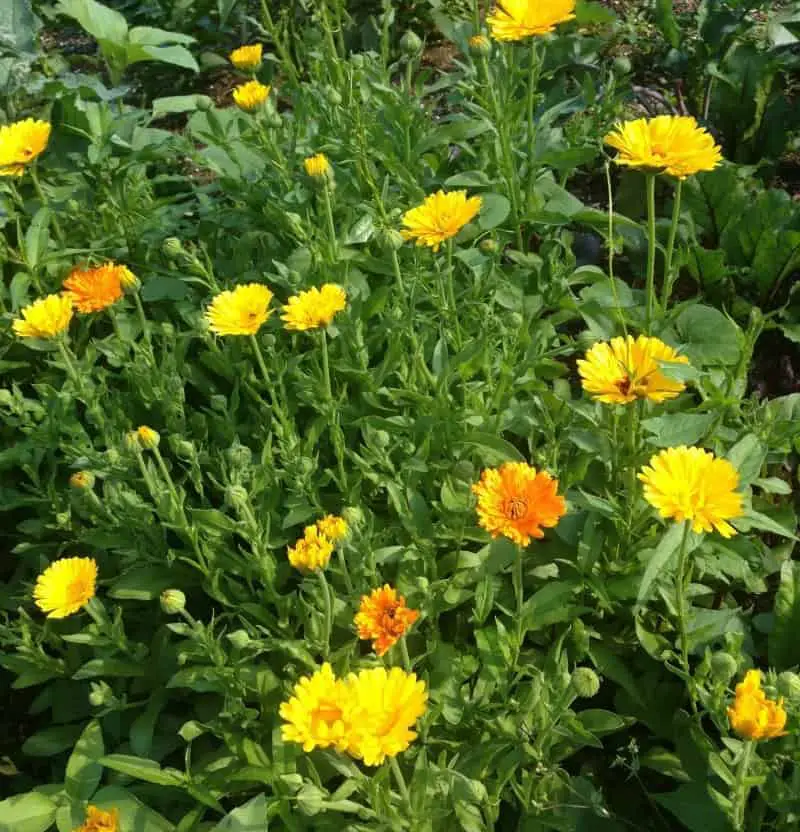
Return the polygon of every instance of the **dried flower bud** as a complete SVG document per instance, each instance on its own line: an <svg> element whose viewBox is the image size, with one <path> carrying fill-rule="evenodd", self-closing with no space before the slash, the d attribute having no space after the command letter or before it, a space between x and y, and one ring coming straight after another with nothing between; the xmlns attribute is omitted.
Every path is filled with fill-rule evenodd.
<svg viewBox="0 0 800 832"><path fill-rule="evenodd" d="M576 667L572 673L570 681L573 689L578 696L584 698L592 698L598 693L600 686L600 680L596 673L591 668L585 667Z"/></svg>
<svg viewBox="0 0 800 832"><path fill-rule="evenodd" d="M160 603L162 611L169 615L174 615L179 613L185 609L186 599L184 593L177 589L167 589L162 592L160 596Z"/></svg>

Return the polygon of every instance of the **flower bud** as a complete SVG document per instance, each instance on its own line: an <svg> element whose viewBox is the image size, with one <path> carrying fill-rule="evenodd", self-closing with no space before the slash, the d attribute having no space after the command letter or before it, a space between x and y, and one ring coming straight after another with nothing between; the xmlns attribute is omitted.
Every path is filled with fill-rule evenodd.
<svg viewBox="0 0 800 832"><path fill-rule="evenodd" d="M353 506L346 506L341 512L341 516L350 530L356 530L364 526L365 520L365 516L363 511L361 508Z"/></svg>
<svg viewBox="0 0 800 832"><path fill-rule="evenodd" d="M576 619L572 624L570 630L570 634L571 640L578 658L584 658L588 651L590 646L590 638L585 626L580 619Z"/></svg>
<svg viewBox="0 0 800 832"><path fill-rule="evenodd" d="M106 682L102 681L98 682L90 682L89 702L91 706L97 708L105 706L111 706L116 700L112 690Z"/></svg>
<svg viewBox="0 0 800 832"><path fill-rule="evenodd" d="M573 689L578 696L584 698L592 698L598 693L600 686L600 680L596 673L590 667L576 667L571 675L570 682Z"/></svg>
<svg viewBox="0 0 800 832"><path fill-rule="evenodd" d="M485 254L495 254L499 250L499 246L496 240L492 238L484 238L479 245L479 249Z"/></svg>
<svg viewBox="0 0 800 832"><path fill-rule="evenodd" d="M140 445L143 448L152 450L158 447L160 440L160 436L158 432L147 426L142 425L136 430L136 435Z"/></svg>
<svg viewBox="0 0 800 832"><path fill-rule="evenodd" d="M488 56L491 51L491 44L488 38L482 34L477 34L469 38L468 44L470 53L474 57Z"/></svg>
<svg viewBox="0 0 800 832"><path fill-rule="evenodd" d="M105 457L108 464L113 466L119 463L121 459L121 456L119 452L116 448L112 447L105 451Z"/></svg>
<svg viewBox="0 0 800 832"><path fill-rule="evenodd" d="M89 490L93 488L95 483L95 477L93 473L88 471L77 471L71 475L69 480L70 486L78 490Z"/></svg>
<svg viewBox="0 0 800 832"><path fill-rule="evenodd" d="M410 58L415 57L421 53L423 47L423 43L419 36L412 30L407 30L401 38L399 44L402 54Z"/></svg>
<svg viewBox="0 0 800 832"><path fill-rule="evenodd" d="M196 450L194 446L191 442L184 439L179 439L173 443L175 452L181 459L190 460L196 456Z"/></svg>
<svg viewBox="0 0 800 832"><path fill-rule="evenodd" d="M210 396L209 402L211 409L219 413L227 413L227 400L225 396L221 394L214 394Z"/></svg>
<svg viewBox="0 0 800 832"><path fill-rule="evenodd" d="M784 671L777 675L777 682L776 686L779 695L791 701L796 701L800 700L800 675L790 671Z"/></svg>
<svg viewBox="0 0 800 832"><path fill-rule="evenodd" d="M228 640L230 641L233 647L240 650L244 648L250 643L251 639L248 633L244 630L237 630L227 635Z"/></svg>
<svg viewBox="0 0 800 832"><path fill-rule="evenodd" d="M235 507L247 504L249 497L247 489L240 485L230 485L225 490L225 500L226 504Z"/></svg>
<svg viewBox="0 0 800 832"><path fill-rule="evenodd" d="M366 62L365 56L361 53L358 52L350 56L350 61L353 66L358 69L363 68Z"/></svg>
<svg viewBox="0 0 800 832"><path fill-rule="evenodd" d="M325 93L329 103L334 106L337 106L341 104L343 99L340 93L333 87L329 86L325 88Z"/></svg>
<svg viewBox="0 0 800 832"><path fill-rule="evenodd" d="M236 443L228 448L225 453L228 462L234 470L241 470L247 468L252 464L252 452L249 447Z"/></svg>
<svg viewBox="0 0 800 832"><path fill-rule="evenodd" d="M67 211L72 214L78 214L81 210L80 204L77 200L73 199L69 199L66 204Z"/></svg>
<svg viewBox="0 0 800 832"><path fill-rule="evenodd" d="M711 657L710 666L711 676L715 681L727 684L737 672L738 668L738 664L735 658L731 654L721 651L716 653Z"/></svg>
<svg viewBox="0 0 800 832"><path fill-rule="evenodd" d="M160 596L160 605L163 612L169 615L174 615L179 613L185 609L186 599L184 593L177 589L167 589L162 592Z"/></svg>
<svg viewBox="0 0 800 832"><path fill-rule="evenodd" d="M178 258L184 251L181 241L175 237L169 237L164 240L162 244L162 254L168 259L173 260Z"/></svg>
<svg viewBox="0 0 800 832"><path fill-rule="evenodd" d="M403 245L405 241L402 235L398 230L391 228L384 228L379 230L376 236L381 246L389 251L393 250L397 250Z"/></svg>

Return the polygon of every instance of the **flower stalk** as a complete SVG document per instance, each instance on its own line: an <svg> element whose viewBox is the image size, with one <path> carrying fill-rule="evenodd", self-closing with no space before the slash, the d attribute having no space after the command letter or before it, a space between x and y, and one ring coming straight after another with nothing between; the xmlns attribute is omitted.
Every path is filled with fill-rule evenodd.
<svg viewBox="0 0 800 832"><path fill-rule="evenodd" d="M654 284L656 249L656 219L655 196L655 174L647 173L646 179L647 214L648 226L648 248L646 282L646 304L645 331L650 334L655 308L655 291Z"/></svg>
<svg viewBox="0 0 800 832"><path fill-rule="evenodd" d="M733 793L732 808L732 818L734 829L738 832L744 830L745 813L750 790L747 778L756 742L752 740L748 740L743 743L742 751L738 761Z"/></svg>
<svg viewBox="0 0 800 832"><path fill-rule="evenodd" d="M666 310L677 275L673 275L673 260L675 241L680 217L683 183L683 179L678 179L675 190L673 204L673 210L666 251L665 262L664 282L662 292L662 308Z"/></svg>

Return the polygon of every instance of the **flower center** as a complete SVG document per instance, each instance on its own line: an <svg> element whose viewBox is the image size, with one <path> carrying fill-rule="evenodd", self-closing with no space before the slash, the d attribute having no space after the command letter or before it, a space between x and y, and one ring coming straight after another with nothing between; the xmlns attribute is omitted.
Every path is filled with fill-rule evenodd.
<svg viewBox="0 0 800 832"><path fill-rule="evenodd" d="M328 724L332 724L342 719L342 713L340 708L333 702L327 702L323 700L316 709L313 710L311 715L313 725L322 722Z"/></svg>
<svg viewBox="0 0 800 832"><path fill-rule="evenodd" d="M89 594L89 588L87 582L84 580L79 578L72 581L68 586L66 592L67 599L69 604L80 603L86 600Z"/></svg>
<svg viewBox="0 0 800 832"><path fill-rule="evenodd" d="M519 520L525 516L528 507L527 502L523 497L512 497L508 502L506 511L509 518L513 520Z"/></svg>
<svg viewBox="0 0 800 832"><path fill-rule="evenodd" d="M624 378L617 381L615 385L621 394L627 396L631 390L632 384L631 379L626 375Z"/></svg>
<svg viewBox="0 0 800 832"><path fill-rule="evenodd" d="M33 154L33 149L30 147L26 146L21 149L21 154L26 158L30 158Z"/></svg>

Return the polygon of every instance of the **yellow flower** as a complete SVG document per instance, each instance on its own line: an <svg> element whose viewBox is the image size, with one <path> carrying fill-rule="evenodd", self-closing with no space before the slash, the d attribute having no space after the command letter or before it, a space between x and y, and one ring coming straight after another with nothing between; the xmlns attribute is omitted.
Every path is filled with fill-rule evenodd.
<svg viewBox="0 0 800 832"><path fill-rule="evenodd" d="M64 618L80 610L96 593L97 563L91 558L74 557L57 560L38 576L34 591L34 599L37 606L51 618Z"/></svg>
<svg viewBox="0 0 800 832"><path fill-rule="evenodd" d="M346 307L346 294L343 288L334 284L326 284L319 288L313 288L290 297L287 304L283 308L282 318L288 331L304 331L328 326L335 315Z"/></svg>
<svg viewBox="0 0 800 832"><path fill-rule="evenodd" d="M262 105L267 99L270 93L271 87L263 84L255 80L252 80L236 87L233 92L233 99L237 106L246 111L253 111Z"/></svg>
<svg viewBox="0 0 800 832"><path fill-rule="evenodd" d="M583 388L597 400L609 404L627 404L642 398L655 402L660 402L677 397L685 388L684 383L667 378L660 369L659 360L688 364L688 357L679 355L673 348L656 338L641 335L636 339L629 335L625 338L617 337L608 342L597 343L588 350L584 359L578 360L577 364Z"/></svg>
<svg viewBox="0 0 800 832"><path fill-rule="evenodd" d="M709 532L715 529L724 537L728 538L737 533L726 521L743 515L742 495L735 490L738 485L738 473L731 463L723 459L717 459L713 454L698 447L679 446L662 451L651 458L649 467L644 467L638 477L644 484L644 495L646 500L657 509L661 517L674 519L678 522L689 521L695 533Z"/></svg>
<svg viewBox="0 0 800 832"><path fill-rule="evenodd" d="M417 619L419 615L418 611L407 607L404 596L398 595L396 590L387 584L380 588L376 589L369 595L362 596L359 612L355 616L354 622L360 639L372 639L373 647L378 656L383 656L405 633Z"/></svg>
<svg viewBox="0 0 800 832"><path fill-rule="evenodd" d="M425 683L412 674L396 667L389 669L378 667L349 675L345 681L352 704L353 716L348 751L354 756L363 760L366 765L379 765L388 757L393 757L406 750L418 734L411 728L426 711L428 698Z"/></svg>
<svg viewBox="0 0 800 832"><path fill-rule="evenodd" d="M119 826L119 810L115 808L109 811L105 811L89 804L87 809L86 820L81 826L74 830L74 832L118 832Z"/></svg>
<svg viewBox="0 0 800 832"><path fill-rule="evenodd" d="M313 178L328 177L331 171L331 164L324 153L319 153L305 159L303 163L306 174Z"/></svg>
<svg viewBox="0 0 800 832"><path fill-rule="evenodd" d="M316 525L319 532L333 542L343 539L348 534L348 527L346 521L341 517L334 515L328 515L317 521Z"/></svg>
<svg viewBox="0 0 800 832"><path fill-rule="evenodd" d="M453 237L478 214L483 200L479 197L467 197L465 191L445 192L441 190L425 198L423 204L408 211L403 215L402 222L405 228L400 232L405 240L416 240L416 245L430 247L436 252L443 242Z"/></svg>
<svg viewBox="0 0 800 832"><path fill-rule="evenodd" d="M13 330L18 337L25 338L35 338L46 339L53 338L66 331L72 318L73 310L71 298L63 295L51 294L32 303L21 310L21 317L13 322Z"/></svg>
<svg viewBox="0 0 800 832"><path fill-rule="evenodd" d="M263 48L261 43L250 45L243 45L232 51L229 56L229 60L237 69L244 70L250 70L258 68L262 62L262 56Z"/></svg>
<svg viewBox="0 0 800 832"><path fill-rule="evenodd" d="M31 162L44 151L48 143L51 131L51 125L47 122L30 118L0 127L0 176L21 176L25 169L25 165Z"/></svg>
<svg viewBox="0 0 800 832"><path fill-rule="evenodd" d="M713 170L722 160L721 150L709 133L698 125L693 117L661 115L650 119L638 119L617 124L614 130L605 137L605 143L619 151L616 163L650 172L664 173L682 179L699 172Z"/></svg>
<svg viewBox="0 0 800 832"><path fill-rule="evenodd" d="M306 526L304 532L304 537L299 539L293 547L288 547L288 557L290 564L294 567L304 571L312 571L326 567L333 551L333 545L330 539L321 533L316 525Z"/></svg>
<svg viewBox="0 0 800 832"><path fill-rule="evenodd" d="M70 486L78 490L87 490L93 488L95 481L95 477L93 473L88 471L77 471L71 475L69 480Z"/></svg>
<svg viewBox="0 0 800 832"><path fill-rule="evenodd" d="M761 688L761 673L757 670L749 670L746 675L744 681L737 685L734 703L727 710L731 728L745 739L754 740L772 739L786 734L785 728L787 717L782 698L776 701L768 699Z"/></svg>
<svg viewBox="0 0 800 832"><path fill-rule="evenodd" d="M279 714L286 724L282 726L283 741L300 743L306 753L317 747L324 748L333 746L340 751L346 751L351 739L351 725L352 699L345 683L335 677L330 664L326 663L310 677L304 677L295 685L292 698L280 705Z"/></svg>
<svg viewBox="0 0 800 832"><path fill-rule="evenodd" d="M545 472L540 472L525 463L507 462L497 468L483 470L480 482L472 486L472 491L478 496L477 511L480 526L489 531L492 537L504 536L521 546L527 546L532 538L542 538L544 534L543 528L554 528L566 511L565 499L557 494L558 481Z"/></svg>
<svg viewBox="0 0 800 832"><path fill-rule="evenodd" d="M211 331L218 335L255 335L268 318L271 311L269 307L273 295L269 288L262 284L252 283L238 286L233 291L224 291L214 298L205 313Z"/></svg>
<svg viewBox="0 0 800 832"><path fill-rule="evenodd" d="M552 32L558 24L574 19L576 0L497 0L495 10L487 16L486 21L489 26L493 38L499 41L517 41L534 36L539 36Z"/></svg>
<svg viewBox="0 0 800 832"><path fill-rule="evenodd" d="M143 425L136 429L136 437L141 447L151 450L157 448L160 442L160 436L158 432L146 425Z"/></svg>
<svg viewBox="0 0 800 832"><path fill-rule="evenodd" d="M73 269L63 283L63 289L79 312L89 313L103 310L117 302L123 295L123 288L137 279L126 267L110 262L98 267L80 268Z"/></svg>

